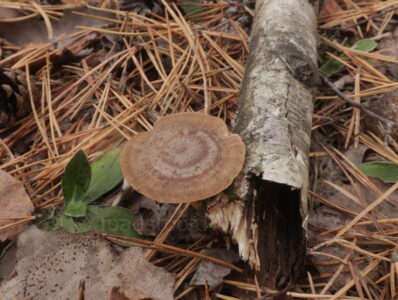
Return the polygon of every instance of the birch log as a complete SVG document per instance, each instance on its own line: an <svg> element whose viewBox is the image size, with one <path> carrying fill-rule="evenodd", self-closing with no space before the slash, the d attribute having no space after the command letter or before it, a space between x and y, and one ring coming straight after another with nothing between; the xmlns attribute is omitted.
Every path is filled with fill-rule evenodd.
<svg viewBox="0 0 398 300"><path fill-rule="evenodd" d="M308 157L310 140L314 84L317 80L317 58L316 17L312 6L305 0L257 0L255 18L250 39L250 53L242 85L237 121L234 131L242 136L247 148L247 154L244 168L227 193L209 205L208 214L212 226L229 233L238 244L241 256L255 268L264 285L279 289L285 289L296 280L304 260L305 252L305 234L304 225L308 208L307 200L308 180Z"/></svg>

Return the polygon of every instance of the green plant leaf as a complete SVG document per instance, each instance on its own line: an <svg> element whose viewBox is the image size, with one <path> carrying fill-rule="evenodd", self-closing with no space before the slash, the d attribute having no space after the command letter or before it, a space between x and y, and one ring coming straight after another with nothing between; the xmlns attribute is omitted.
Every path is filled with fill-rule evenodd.
<svg viewBox="0 0 398 300"><path fill-rule="evenodd" d="M91 230L90 226L89 225L85 219L82 219L82 222L76 221L71 217L64 215L60 215L56 220L53 230L63 227L66 230L71 233L81 233L86 232Z"/></svg>
<svg viewBox="0 0 398 300"><path fill-rule="evenodd" d="M61 228L59 218L60 218L59 214L58 216L55 216L48 214L45 213L44 215L32 221L32 224L36 225L39 228L46 231L53 231L58 229Z"/></svg>
<svg viewBox="0 0 398 300"><path fill-rule="evenodd" d="M108 234L120 236L141 238L143 237L136 233L132 225L132 223L136 216L130 211L124 208L120 207L111 207L103 208L96 206L88 206L88 209L86 218L92 229Z"/></svg>
<svg viewBox="0 0 398 300"><path fill-rule="evenodd" d="M327 62L320 67L320 71L326 75L328 76L333 74L339 71L344 68L344 64L332 59L329 59Z"/></svg>
<svg viewBox="0 0 398 300"><path fill-rule="evenodd" d="M180 0L181 8L184 12L186 16L194 15L202 10L202 7L196 4L197 1L191 0Z"/></svg>
<svg viewBox="0 0 398 300"><path fill-rule="evenodd" d="M367 39L363 39L354 43L352 47L353 49L366 52L369 52L373 50L377 47L377 42L373 41L375 40Z"/></svg>
<svg viewBox="0 0 398 300"><path fill-rule="evenodd" d="M87 204L79 201L75 202L72 202L70 203L64 208L63 213L64 214L68 216L75 217L82 217L86 215L87 209Z"/></svg>
<svg viewBox="0 0 398 300"><path fill-rule="evenodd" d="M62 190L64 198L65 206L67 206L71 203L81 200L86 193L89 186L91 175L91 170L85 153L80 149L73 157L66 166L64 176L62 180Z"/></svg>
<svg viewBox="0 0 398 300"><path fill-rule="evenodd" d="M329 59L320 67L320 71L326 75L329 76L343 69L345 65L333 59ZM369 52L373 50L377 47L377 43L373 40L367 39L363 39L354 43L351 48L357 50L367 52ZM340 56L338 57L343 59L346 57L344 56Z"/></svg>
<svg viewBox="0 0 398 300"><path fill-rule="evenodd" d="M398 181L398 165L384 162L369 162L359 165L358 167L366 176L379 178L380 179L387 183L394 183Z"/></svg>
<svg viewBox="0 0 398 300"><path fill-rule="evenodd" d="M91 164L91 178L89 186L85 195L84 196L83 202L89 203L97 199L104 194L109 191L122 181L123 177L120 166L120 161L119 157L121 149L120 148L116 148L108 152L107 152Z"/></svg>

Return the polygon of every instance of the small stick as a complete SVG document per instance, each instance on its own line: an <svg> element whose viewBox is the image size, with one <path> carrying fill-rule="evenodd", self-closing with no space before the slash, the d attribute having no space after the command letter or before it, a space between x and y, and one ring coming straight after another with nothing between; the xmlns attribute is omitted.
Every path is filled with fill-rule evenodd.
<svg viewBox="0 0 398 300"><path fill-rule="evenodd" d="M205 300L210 300L209 292L209 288L207 278L205 281L205 288L204 286L205 290Z"/></svg>
<svg viewBox="0 0 398 300"><path fill-rule="evenodd" d="M319 74L320 76L325 83L343 100L350 104L350 105L355 107L359 109L366 114L377 119L382 122L386 124L387 128L387 131L394 127L398 127L398 123L391 120L383 117L379 115L368 109L361 103L356 102L342 93L331 81L329 81L327 77L320 73Z"/></svg>
<svg viewBox="0 0 398 300"><path fill-rule="evenodd" d="M78 300L84 300L85 298L85 282L83 279L81 282L80 280L79 287L79 291Z"/></svg>
<svg viewBox="0 0 398 300"><path fill-rule="evenodd" d="M254 275L254 279L256 290L256 294L257 298L261 298L262 297L261 294L261 290L258 283L257 277L258 276Z"/></svg>
<svg viewBox="0 0 398 300"><path fill-rule="evenodd" d="M349 28L358 26L363 24L375 18L386 14L392 11L394 11L398 9L398 7L394 7L387 9L383 10L378 13L374 14L373 15L366 18L365 19L355 23L349 25L344 27L344 29L348 29Z"/></svg>

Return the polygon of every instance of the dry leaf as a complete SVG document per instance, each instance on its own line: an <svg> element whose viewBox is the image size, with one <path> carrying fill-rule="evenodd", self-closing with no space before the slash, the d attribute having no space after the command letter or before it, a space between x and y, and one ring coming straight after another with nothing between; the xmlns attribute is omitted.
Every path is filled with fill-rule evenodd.
<svg viewBox="0 0 398 300"><path fill-rule="evenodd" d="M134 290L129 291L125 291L117 287L114 287L112 290L109 300L159 300L154 298L136 291Z"/></svg>
<svg viewBox="0 0 398 300"><path fill-rule="evenodd" d="M124 249L110 243L93 233L81 234L71 234L61 230L51 233L40 230L32 226L17 238L17 255L16 276L0 285L0 299L32 299L77 299L80 281L85 280L85 299L109 299L113 287L118 287L128 293L135 291L160 300L169 300L173 299L174 276L160 268L154 266L145 259L140 248L134 247Z"/></svg>
<svg viewBox="0 0 398 300"><path fill-rule="evenodd" d="M64 34L66 35L77 31L76 26L99 26L107 24L102 20L78 15L73 12L86 13L100 16L109 17L112 15L101 12L97 12L86 8L77 8L73 10L64 10L63 15L57 20L51 20L53 31L53 40L48 40L47 29L45 23L38 18L29 19L21 22L5 23L0 26L0 36L13 43L19 46L25 45L29 43L47 43L56 41L58 37Z"/></svg>
<svg viewBox="0 0 398 300"><path fill-rule="evenodd" d="M223 282L224 277L231 273L231 269L224 266L219 265L207 260L202 260L197 268L193 277L190 282L190 285L204 285L207 283L211 290ZM239 261L239 255L233 251L219 248L214 248L212 249L206 249L202 252L205 254L231 263Z"/></svg>
<svg viewBox="0 0 398 300"><path fill-rule="evenodd" d="M369 103L369 108L378 115L386 118L392 120L398 120L398 89L388 92L375 99ZM385 130L380 130L380 121L372 117L366 116L364 122L366 128L381 137L384 137ZM391 136L394 140L398 140L398 130L395 126L391 131Z"/></svg>
<svg viewBox="0 0 398 300"><path fill-rule="evenodd" d="M343 10L338 3L334 0L326 0L324 3L320 12L319 15L320 18L335 14L343 11ZM347 25L349 26L353 25L353 22L351 21L347 21L349 22L343 23L343 28L344 30ZM353 27L349 27L347 30L352 32L353 34L357 34L357 32L355 28Z"/></svg>
<svg viewBox="0 0 398 300"><path fill-rule="evenodd" d="M379 196L368 188L355 180L357 183L358 190L353 187L346 178L337 164L333 162L330 158L325 156L326 161L321 176L322 180L317 183L316 193L329 201L338 207L330 207L324 204L318 205L312 210L309 216L309 242L310 248L334 237L338 231L350 222L354 216L361 212L364 208L376 200ZM315 254L310 256L311 262L321 274L327 273L332 274L337 270L340 264L338 260L333 259L333 256L343 260L347 255L350 245L337 242L337 244L325 245L315 250ZM372 211L372 216L377 219L387 219L396 217L398 204L398 191L396 191L389 196L389 201L384 201L375 207ZM352 147L343 153L353 164L358 165L363 162L365 154L368 148L362 145L356 149ZM353 227L347 232L353 236L361 236L372 233L376 230L375 225L372 221L369 225L357 226ZM390 247L382 243L365 243L357 245L362 249L374 253L381 253ZM349 258L360 270L364 269L369 262L357 251L352 251ZM343 287L352 277L349 272L342 272L334 282L332 286L336 289ZM391 186L375 178L368 179L383 193ZM367 275L368 278L374 279L380 270L379 266ZM328 234L320 234L332 229L334 231ZM358 196L357 191L363 196L362 201ZM370 213L366 216L371 222ZM345 212L338 208L342 208L350 213Z"/></svg>
<svg viewBox="0 0 398 300"><path fill-rule="evenodd" d="M161 231L174 212L177 206L176 204L166 203L161 203L150 199L142 195L137 195L135 196L131 195L130 198L125 198L125 199L133 202L131 209L137 216L133 223L133 227L140 235L157 236ZM187 211L183 217L177 223L173 231L168 240L169 241L196 241L203 235L205 223L205 215L201 213L201 208L195 209L191 207ZM126 190L127 194L132 189L130 188Z"/></svg>
<svg viewBox="0 0 398 300"><path fill-rule="evenodd" d="M384 38L380 41L377 47L380 51L382 55L397 59L398 57L398 26L391 34ZM398 81L398 64L390 62L383 62L378 64L381 66L379 68L382 73L387 75L393 81Z"/></svg>
<svg viewBox="0 0 398 300"><path fill-rule="evenodd" d="M322 8L319 14L319 17L323 17L339 12L343 11L342 10L338 3L334 0L326 0L323 4Z"/></svg>
<svg viewBox="0 0 398 300"><path fill-rule="evenodd" d="M20 16L16 10L9 8L4 7L0 7L0 20L3 19L9 19L16 18Z"/></svg>
<svg viewBox="0 0 398 300"><path fill-rule="evenodd" d="M34 209L34 207L29 196L28 196L22 183L4 171L0 170L0 208L1 206L0 215L0 227L13 223L19 220L20 217L30 216ZM25 228L26 224L19 224L6 229L0 231L0 242L5 240L16 236ZM18 217L18 219L12 220L1 220L1 218L12 218L14 217Z"/></svg>

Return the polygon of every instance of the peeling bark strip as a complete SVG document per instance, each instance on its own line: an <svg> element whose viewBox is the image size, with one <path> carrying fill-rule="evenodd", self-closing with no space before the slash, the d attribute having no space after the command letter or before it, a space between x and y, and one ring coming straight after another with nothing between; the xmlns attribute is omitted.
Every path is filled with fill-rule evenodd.
<svg viewBox="0 0 398 300"><path fill-rule="evenodd" d="M305 0L257 0L256 15L250 41L250 54L243 81L235 132L240 134L248 148L244 169L234 183L225 199L219 199L209 207L208 216L213 226L230 233L239 246L240 255L254 266L266 286L280 289L285 288L295 281L303 262L305 249L305 238L303 223L307 213L308 161L313 103L312 87L317 80L316 19L312 6Z"/></svg>

